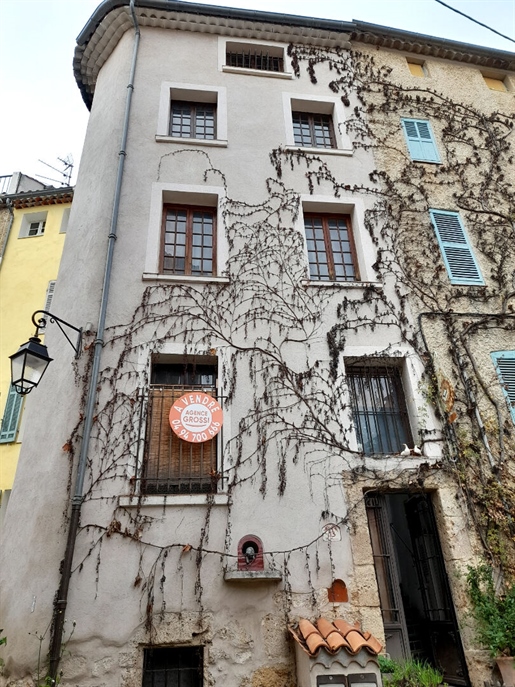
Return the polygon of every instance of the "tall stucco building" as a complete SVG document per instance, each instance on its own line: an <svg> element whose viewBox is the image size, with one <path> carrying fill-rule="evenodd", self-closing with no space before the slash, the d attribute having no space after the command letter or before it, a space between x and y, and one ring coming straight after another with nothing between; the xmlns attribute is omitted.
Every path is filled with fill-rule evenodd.
<svg viewBox="0 0 515 687"><path fill-rule="evenodd" d="M15 485L5 521L2 548L11 564L1 570L6 686L36 671L39 647L50 650L50 676L62 671L62 684L143 686L314 687L326 684L381 684L376 654L425 660L441 670L448 685L480 687L495 674L487 652L474 641L465 581L466 572L487 554L506 578L514 566L508 513L513 504L513 267L513 55L357 22L348 23L159 0L107 1L98 8L78 38L74 64L77 81L91 113L53 309L61 317L86 330L79 362L60 333L49 327L45 338L53 361L32 398Z"/></svg>
<svg viewBox="0 0 515 687"><path fill-rule="evenodd" d="M10 385L10 356L30 332L32 315L35 310L48 309L54 293L73 194L73 188L52 188L23 174L17 172L2 178L2 192L0 196L0 291L1 295L0 380L0 511L2 520L12 488L24 427L24 401Z"/></svg>

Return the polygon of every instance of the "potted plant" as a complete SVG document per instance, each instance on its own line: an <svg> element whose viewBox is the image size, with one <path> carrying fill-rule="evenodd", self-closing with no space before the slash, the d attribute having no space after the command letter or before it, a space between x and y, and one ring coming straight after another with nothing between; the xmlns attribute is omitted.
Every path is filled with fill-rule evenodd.
<svg viewBox="0 0 515 687"><path fill-rule="evenodd" d="M476 622L476 633L477 639L489 652L496 661L502 676L505 687L515 687L515 580L510 584L505 585L504 593L496 593L492 569L488 564L482 564L468 570L467 580L468 593L472 604L472 616Z"/></svg>
<svg viewBox="0 0 515 687"><path fill-rule="evenodd" d="M438 687L442 684L443 676L440 672L425 662L419 661L415 659L410 659L400 662L383 657L379 657L379 664L382 675L384 687Z"/></svg>

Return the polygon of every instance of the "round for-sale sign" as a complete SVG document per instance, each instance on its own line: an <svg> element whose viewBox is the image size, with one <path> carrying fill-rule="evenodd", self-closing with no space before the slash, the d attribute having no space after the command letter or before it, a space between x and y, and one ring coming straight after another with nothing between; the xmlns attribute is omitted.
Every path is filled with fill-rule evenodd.
<svg viewBox="0 0 515 687"><path fill-rule="evenodd" d="M202 392L193 391L185 394L175 401L170 409L169 418L170 425L173 431L179 438L192 443L201 443L209 440L216 436L220 430L223 423L223 412L216 399Z"/></svg>

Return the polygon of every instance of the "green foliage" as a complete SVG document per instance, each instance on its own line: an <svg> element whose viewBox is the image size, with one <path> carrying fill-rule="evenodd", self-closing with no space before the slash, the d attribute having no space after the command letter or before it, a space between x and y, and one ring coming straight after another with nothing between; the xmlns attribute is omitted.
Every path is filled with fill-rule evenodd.
<svg viewBox="0 0 515 687"><path fill-rule="evenodd" d="M515 657L515 581L506 586L504 594L497 594L494 586L492 568L485 563L473 568L469 568L467 578L467 588L472 604L472 616L475 620L477 625L477 639L490 653L492 657L503 655L510 655Z"/></svg>
<svg viewBox="0 0 515 687"><path fill-rule="evenodd" d="M396 665L395 661L383 655L379 655L378 660L379 666L381 673L393 673Z"/></svg>
<svg viewBox="0 0 515 687"><path fill-rule="evenodd" d="M388 666L391 677L384 679L385 687L438 687L442 684L443 676L440 672L427 663L413 659L402 662L385 659L383 664ZM380 662L381 672L385 672L382 667L382 662Z"/></svg>

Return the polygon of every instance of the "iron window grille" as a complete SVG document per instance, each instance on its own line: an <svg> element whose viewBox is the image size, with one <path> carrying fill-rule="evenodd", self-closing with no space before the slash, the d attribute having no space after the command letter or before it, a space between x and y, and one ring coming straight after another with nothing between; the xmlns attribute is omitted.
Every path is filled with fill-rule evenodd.
<svg viewBox="0 0 515 687"><path fill-rule="evenodd" d="M280 72L284 72L284 65L283 58L263 50L233 51L226 51L226 66L252 69L264 71Z"/></svg>
<svg viewBox="0 0 515 687"><path fill-rule="evenodd" d="M144 659L142 687L203 687L203 647L163 647L159 648L144 648Z"/></svg>
<svg viewBox="0 0 515 687"><path fill-rule="evenodd" d="M177 399L188 391L201 391L221 401L217 395L216 382L216 365L155 364L152 369L151 383L148 396L145 449L140 491L145 494L179 494L216 493L218 480L218 444L217 437L202 443L190 443L179 438L171 429L169 421L170 408Z"/></svg>
<svg viewBox="0 0 515 687"><path fill-rule="evenodd" d="M170 126L170 136L175 137L179 137L212 140L216 139L216 104L212 103L202 103L182 101L172 101L171 105Z"/></svg>
<svg viewBox="0 0 515 687"><path fill-rule="evenodd" d="M332 116L328 114L314 113L310 113L294 111L292 114L294 138L295 144L302 147L319 148L336 148L336 144Z"/></svg>
<svg viewBox="0 0 515 687"><path fill-rule="evenodd" d="M201 276L214 276L216 272L216 251L215 210L208 208L191 208L183 206L165 206L163 220L163 242L161 268L161 273L166 274Z"/></svg>
<svg viewBox="0 0 515 687"><path fill-rule="evenodd" d="M324 281L359 281L359 274L355 247L351 228L350 215L317 215L305 214L304 221L310 272L310 279Z"/></svg>
<svg viewBox="0 0 515 687"><path fill-rule="evenodd" d="M413 445L408 416L401 379L401 372L398 367L374 366L349 367L347 373L352 411L360 449L365 455L384 454L398 454L403 448L403 444Z"/></svg>

